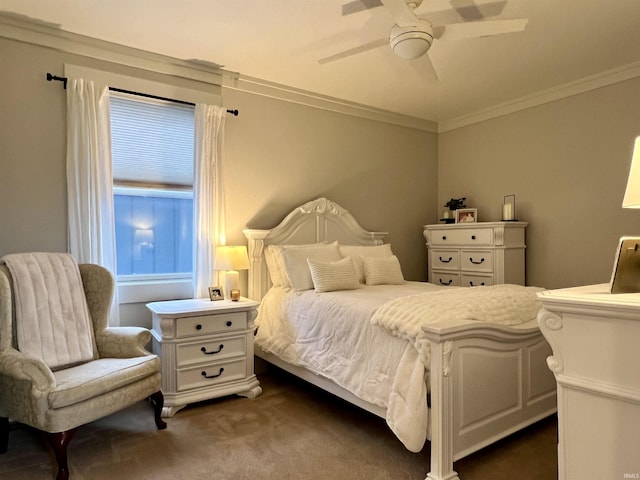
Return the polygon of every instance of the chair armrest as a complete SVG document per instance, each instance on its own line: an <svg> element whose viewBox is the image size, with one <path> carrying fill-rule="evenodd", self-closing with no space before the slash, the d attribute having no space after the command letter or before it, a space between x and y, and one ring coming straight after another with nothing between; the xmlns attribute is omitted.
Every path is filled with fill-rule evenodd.
<svg viewBox="0 0 640 480"><path fill-rule="evenodd" d="M105 329L96 335L96 341L99 353L101 358L128 358L133 357L146 356L152 354L144 347L151 341L151 333L147 328L130 326L128 327L110 327Z"/></svg>
<svg viewBox="0 0 640 480"><path fill-rule="evenodd" d="M6 388L7 384L23 384L20 388L30 392L34 395L38 397L45 395L56 387L56 381L54 375L48 366L40 360L32 357L12 348L0 351L0 381Z"/></svg>

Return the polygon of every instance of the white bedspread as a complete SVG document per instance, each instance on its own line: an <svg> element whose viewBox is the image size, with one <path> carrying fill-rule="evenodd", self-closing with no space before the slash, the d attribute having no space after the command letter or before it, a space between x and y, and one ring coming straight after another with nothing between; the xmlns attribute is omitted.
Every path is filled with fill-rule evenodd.
<svg viewBox="0 0 640 480"><path fill-rule="evenodd" d="M430 319L466 318L512 325L529 319L530 311L539 309L538 303L521 315L522 306L519 301L504 301L507 290L495 289L501 300L486 298L479 309L464 309L468 295L485 296L480 291L488 291L491 287L454 289L421 282L407 282L403 285L367 286L357 290L320 293L313 291L296 292L273 287L263 299L256 322L258 329L255 343L266 352L271 353L291 364L301 366L316 374L326 377L365 401L386 408L386 420L391 429L409 451L417 452L422 449L427 438L429 414L426 401L428 366L428 343L422 335L421 326ZM444 294L445 298L438 309L428 305ZM536 302L535 290L524 290L532 292Z"/></svg>

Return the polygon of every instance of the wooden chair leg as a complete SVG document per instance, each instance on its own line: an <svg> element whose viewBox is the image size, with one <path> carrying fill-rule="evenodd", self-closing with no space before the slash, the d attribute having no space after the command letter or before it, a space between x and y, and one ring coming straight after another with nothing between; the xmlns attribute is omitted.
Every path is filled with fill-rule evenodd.
<svg viewBox="0 0 640 480"><path fill-rule="evenodd" d="M165 429L167 426L166 422L163 421L161 416L164 404L164 398L162 392L158 391L151 395L149 399L154 409L154 416L156 425L159 430Z"/></svg>
<svg viewBox="0 0 640 480"><path fill-rule="evenodd" d="M58 470L56 480L68 480L69 476L69 472L67 458L67 452L68 446L77 429L75 428L67 431L56 433L48 433L47 436L50 444L54 452L58 466Z"/></svg>
<svg viewBox="0 0 640 480"><path fill-rule="evenodd" d="M8 448L9 426L9 419L4 417L0 417L0 455L6 452Z"/></svg>

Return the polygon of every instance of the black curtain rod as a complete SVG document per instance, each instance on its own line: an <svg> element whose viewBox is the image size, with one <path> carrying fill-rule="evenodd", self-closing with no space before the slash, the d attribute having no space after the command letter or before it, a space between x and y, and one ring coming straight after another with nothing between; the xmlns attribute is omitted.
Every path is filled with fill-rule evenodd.
<svg viewBox="0 0 640 480"><path fill-rule="evenodd" d="M179 100L148 94L112 87L109 87L109 90L121 93L129 94L138 96L177 103L186 105L195 106L195 103ZM47 81L59 81L63 82L64 88L65 90L67 86L67 78L53 75L51 73L47 73ZM231 114L235 116L239 116L239 112L236 108L235 110L227 109L226 111Z"/></svg>

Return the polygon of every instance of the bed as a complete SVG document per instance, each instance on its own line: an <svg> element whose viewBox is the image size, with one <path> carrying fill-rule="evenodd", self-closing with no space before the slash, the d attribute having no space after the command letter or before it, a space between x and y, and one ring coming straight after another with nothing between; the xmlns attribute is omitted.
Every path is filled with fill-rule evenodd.
<svg viewBox="0 0 640 480"><path fill-rule="evenodd" d="M409 451L419 451L428 439L430 447L430 467L427 480L455 480L454 462L512 433L556 412L556 384L545 360L552 352L539 330L535 316L540 304L533 288L510 286L455 288L405 281L391 247L383 242L387 232L366 232L346 209L328 199L318 198L293 209L275 228L265 230L245 229L249 255L248 297L261 302L258 315L255 354L266 361L384 419ZM297 269L301 259L305 259L307 270ZM406 327L397 320L402 315L407 316ZM468 312L485 312L477 317Z"/></svg>

